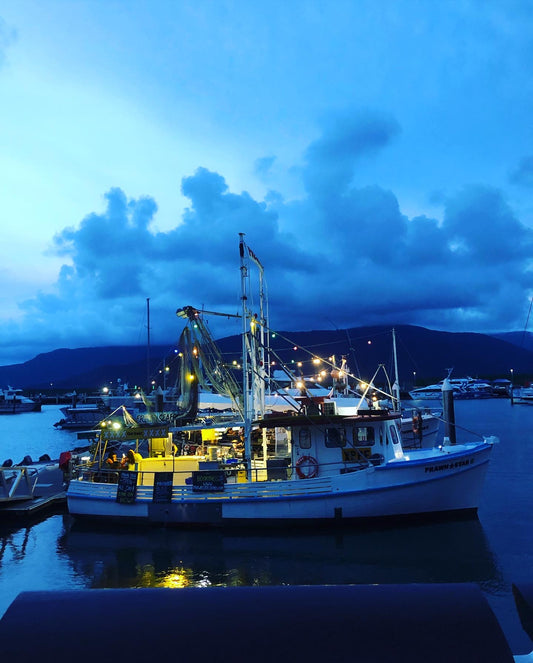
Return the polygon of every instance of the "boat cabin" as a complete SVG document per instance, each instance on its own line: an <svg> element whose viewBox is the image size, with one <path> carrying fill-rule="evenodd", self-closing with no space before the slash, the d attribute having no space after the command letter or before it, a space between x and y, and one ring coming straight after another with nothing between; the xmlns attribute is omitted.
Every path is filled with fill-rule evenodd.
<svg viewBox="0 0 533 663"><path fill-rule="evenodd" d="M292 477L303 479L355 471L370 465L379 465L391 460L398 460L404 458L400 430L400 415L383 410L362 410L356 415L345 416L341 415L303 414L288 417L268 416L258 424L262 427L286 428L291 452L291 463L297 475Z"/></svg>

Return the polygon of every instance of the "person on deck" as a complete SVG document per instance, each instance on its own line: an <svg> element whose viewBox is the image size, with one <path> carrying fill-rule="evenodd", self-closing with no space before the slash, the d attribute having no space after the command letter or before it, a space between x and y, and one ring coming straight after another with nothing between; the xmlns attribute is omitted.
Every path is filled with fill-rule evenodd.
<svg viewBox="0 0 533 663"><path fill-rule="evenodd" d="M126 454L121 463L121 467L130 471L134 471L136 469L135 465L142 460L142 455L132 449L129 449Z"/></svg>
<svg viewBox="0 0 533 663"><path fill-rule="evenodd" d="M232 445L234 453L236 458L242 458L245 450L245 447L244 440L241 438L235 441L234 441Z"/></svg>
<svg viewBox="0 0 533 663"><path fill-rule="evenodd" d="M112 450L113 451L110 451L106 460L104 464L105 469L111 470L115 470L120 469L120 464L118 460L117 461L117 456L116 451Z"/></svg>

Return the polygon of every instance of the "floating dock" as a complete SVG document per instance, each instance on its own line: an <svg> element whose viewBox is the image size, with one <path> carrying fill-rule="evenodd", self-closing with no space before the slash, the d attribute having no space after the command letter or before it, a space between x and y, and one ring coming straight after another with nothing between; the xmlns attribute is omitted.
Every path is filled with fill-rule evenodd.
<svg viewBox="0 0 533 663"><path fill-rule="evenodd" d="M53 511L61 512L66 509L66 493L63 478L63 473L59 468L57 462L44 464L0 468L0 521L6 519L25 519L29 520L39 515Z"/></svg>

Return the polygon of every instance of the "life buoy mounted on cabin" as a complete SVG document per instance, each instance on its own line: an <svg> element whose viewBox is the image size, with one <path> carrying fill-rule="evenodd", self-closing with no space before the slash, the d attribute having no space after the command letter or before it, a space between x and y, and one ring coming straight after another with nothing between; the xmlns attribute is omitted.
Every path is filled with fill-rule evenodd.
<svg viewBox="0 0 533 663"><path fill-rule="evenodd" d="M412 430L415 437L422 437L422 419L421 415L418 410L414 410L412 417Z"/></svg>
<svg viewBox="0 0 533 663"><path fill-rule="evenodd" d="M318 470L319 466L318 462L314 457L305 455L300 457L296 463L296 470L297 474L300 479L305 479L314 478L318 476Z"/></svg>

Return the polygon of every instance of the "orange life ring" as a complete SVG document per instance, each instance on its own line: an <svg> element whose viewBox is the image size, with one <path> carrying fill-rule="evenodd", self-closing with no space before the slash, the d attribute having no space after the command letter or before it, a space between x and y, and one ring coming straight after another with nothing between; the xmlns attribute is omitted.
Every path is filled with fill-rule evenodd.
<svg viewBox="0 0 533 663"><path fill-rule="evenodd" d="M317 460L311 456L304 455L300 457L296 463L296 470L297 474L300 479L304 479L315 478L318 474L318 469L319 465Z"/></svg>

